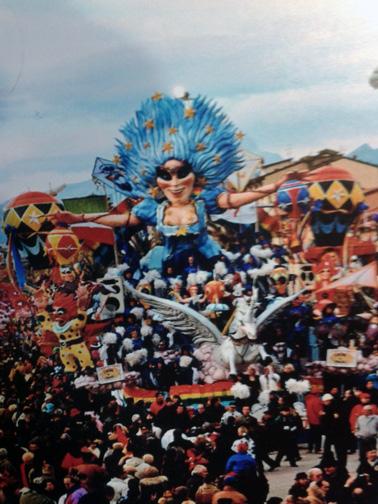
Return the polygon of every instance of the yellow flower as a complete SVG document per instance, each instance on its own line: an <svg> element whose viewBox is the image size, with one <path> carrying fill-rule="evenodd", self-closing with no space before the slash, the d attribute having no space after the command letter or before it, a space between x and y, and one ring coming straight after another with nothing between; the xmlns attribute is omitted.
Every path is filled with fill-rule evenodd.
<svg viewBox="0 0 378 504"><path fill-rule="evenodd" d="M168 153L172 151L173 149L173 144L171 142L167 142L163 145L162 150L164 153L168 152Z"/></svg>
<svg viewBox="0 0 378 504"><path fill-rule="evenodd" d="M150 195L154 198L156 198L159 193L159 188L155 186L155 187L150 188L149 191Z"/></svg>
<svg viewBox="0 0 378 504"><path fill-rule="evenodd" d="M154 123L153 119L149 119L145 121L144 125L146 129L153 129L154 127Z"/></svg>
<svg viewBox="0 0 378 504"><path fill-rule="evenodd" d="M187 234L187 230L185 226L180 226L178 230L176 231L175 235L178 236L185 236Z"/></svg>
<svg viewBox="0 0 378 504"><path fill-rule="evenodd" d="M163 95L161 92L156 92L152 95L151 99L154 101L158 101L162 99Z"/></svg>
<svg viewBox="0 0 378 504"><path fill-rule="evenodd" d="M187 119L192 119L196 113L195 110L191 107L185 109L184 116Z"/></svg>

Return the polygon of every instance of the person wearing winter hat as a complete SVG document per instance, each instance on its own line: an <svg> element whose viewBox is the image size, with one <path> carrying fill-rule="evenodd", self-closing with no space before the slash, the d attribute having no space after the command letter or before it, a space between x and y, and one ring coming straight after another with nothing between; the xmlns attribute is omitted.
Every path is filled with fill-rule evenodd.
<svg viewBox="0 0 378 504"><path fill-rule="evenodd" d="M331 401L334 399L332 395L328 393L327 393L323 395L321 399L322 399L323 403L328 404L330 404L330 400Z"/></svg>
<svg viewBox="0 0 378 504"><path fill-rule="evenodd" d="M296 474L295 478L295 482L290 488L288 492L289 495L291 495L296 498L305 498L307 495L307 489L310 483L309 479L306 473L304 472L300 472Z"/></svg>
<svg viewBox="0 0 378 504"><path fill-rule="evenodd" d="M277 431L278 451L275 462L279 468L282 459L285 454L291 466L296 468L296 457L298 452L297 443L297 439L301 426L301 421L298 415L294 414L293 413L289 406L283 405L279 414L275 421Z"/></svg>
<svg viewBox="0 0 378 504"><path fill-rule="evenodd" d="M226 463L226 473L234 475L238 483L238 487L247 497L251 497L250 493L253 488L255 483L257 483L257 467L255 458L248 453L248 441L244 439L240 439L236 445L237 453L229 457Z"/></svg>
<svg viewBox="0 0 378 504"><path fill-rule="evenodd" d="M348 477L348 473L346 469L338 464L332 455L323 458L321 462L321 467L324 473L323 480L329 482L329 489L327 493L327 502L342 502L345 497L345 490L344 486Z"/></svg>
<svg viewBox="0 0 378 504"><path fill-rule="evenodd" d="M337 403L332 394L327 393L322 396L323 408L320 414L322 432L325 436L324 453L324 459L332 454L331 448L334 447L338 464L342 467L346 467L347 457L347 443L345 442L348 430L343 417L341 409L341 405Z"/></svg>

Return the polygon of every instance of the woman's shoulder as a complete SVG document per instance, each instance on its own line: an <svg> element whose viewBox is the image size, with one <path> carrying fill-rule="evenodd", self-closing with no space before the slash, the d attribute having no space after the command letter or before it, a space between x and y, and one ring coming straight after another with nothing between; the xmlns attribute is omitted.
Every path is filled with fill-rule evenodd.
<svg viewBox="0 0 378 504"><path fill-rule="evenodd" d="M195 198L196 201L201 201L205 204L206 210L210 213L221 213L225 211L219 207L217 200L220 194L221 194L227 191L221 186L217 186L215 187L211 187L203 189Z"/></svg>
<svg viewBox="0 0 378 504"><path fill-rule="evenodd" d="M148 224L156 224L156 212L158 208L159 204L153 197L147 197L132 208L132 213L142 221Z"/></svg>

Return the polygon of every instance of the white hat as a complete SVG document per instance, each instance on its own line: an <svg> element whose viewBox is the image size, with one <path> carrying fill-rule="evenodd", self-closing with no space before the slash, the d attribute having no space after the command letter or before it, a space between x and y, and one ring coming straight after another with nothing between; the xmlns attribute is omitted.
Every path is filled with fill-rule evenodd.
<svg viewBox="0 0 378 504"><path fill-rule="evenodd" d="M116 328L115 326L115 332L121 336L121 337L125 335L126 330L125 327L121 326L117 326Z"/></svg>
<svg viewBox="0 0 378 504"><path fill-rule="evenodd" d="M334 398L331 394L327 393L323 395L321 399L323 400L321 401L326 401L333 400Z"/></svg>

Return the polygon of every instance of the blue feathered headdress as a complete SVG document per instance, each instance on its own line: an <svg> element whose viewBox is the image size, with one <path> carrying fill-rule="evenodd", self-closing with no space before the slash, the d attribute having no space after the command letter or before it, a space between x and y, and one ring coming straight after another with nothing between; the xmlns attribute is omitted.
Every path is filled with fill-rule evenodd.
<svg viewBox="0 0 378 504"><path fill-rule="evenodd" d="M172 158L189 162L193 169L198 183L202 186L212 187L221 183L233 172L242 168L243 162L240 152L240 143L242 136L227 118L220 108L203 97L199 96L192 100L186 100L166 97L157 92L153 97L145 101L135 115L120 131L123 136L123 140L117 140L117 154L111 163L101 159L96 160L93 177L106 184L110 184L117 190L129 196L142 197L149 193L154 195L156 184L156 168Z"/></svg>

